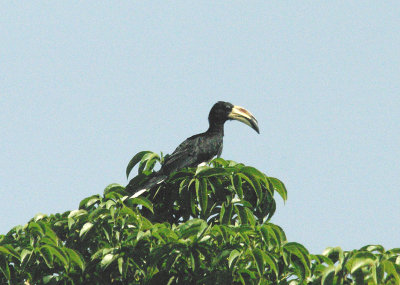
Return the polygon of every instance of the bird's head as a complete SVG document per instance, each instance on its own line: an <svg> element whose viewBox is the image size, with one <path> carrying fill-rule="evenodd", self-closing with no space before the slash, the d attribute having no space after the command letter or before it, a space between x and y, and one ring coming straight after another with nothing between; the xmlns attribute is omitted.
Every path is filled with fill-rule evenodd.
<svg viewBox="0 0 400 285"><path fill-rule="evenodd" d="M209 114L209 120L210 124L215 123L219 124L224 123L228 120L237 120L242 122L254 129L259 134L259 129L257 120L255 118L249 111L242 107L234 105L228 102L219 101L213 106Z"/></svg>

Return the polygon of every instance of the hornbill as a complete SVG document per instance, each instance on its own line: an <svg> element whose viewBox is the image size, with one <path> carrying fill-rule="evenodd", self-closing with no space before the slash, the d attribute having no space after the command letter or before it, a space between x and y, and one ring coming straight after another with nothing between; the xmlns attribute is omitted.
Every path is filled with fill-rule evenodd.
<svg viewBox="0 0 400 285"><path fill-rule="evenodd" d="M234 105L228 102L218 101L211 109L208 117L209 127L207 131L190 137L180 144L171 155L165 156L161 169L157 172L143 185L139 187L128 184L127 189L137 193L133 196L138 196L155 185L162 182L172 173L180 169L188 167L194 167L202 163L210 161L215 156L220 156L222 152L224 131L224 123L228 120L237 120L246 124L259 133L258 123L254 116L247 110L242 107Z"/></svg>

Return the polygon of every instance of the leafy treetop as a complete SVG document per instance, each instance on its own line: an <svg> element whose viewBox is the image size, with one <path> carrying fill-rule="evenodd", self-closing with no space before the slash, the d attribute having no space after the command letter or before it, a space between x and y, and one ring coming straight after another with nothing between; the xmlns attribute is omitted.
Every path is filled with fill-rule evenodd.
<svg viewBox="0 0 400 285"><path fill-rule="evenodd" d="M103 195L93 195L82 200L78 209L60 214L48 215L38 214L24 226L13 227L6 235L0 235L0 284L101 284L400 284L400 248L385 251L381 245L370 245L357 250L344 252L340 247L327 248L321 255L312 255L302 244L287 241L284 231L277 225L270 222L276 209L275 196L276 191L285 202L288 194L283 183L276 178L269 177L255 168L217 157L206 166L181 170L170 175L166 181L139 196L128 192L123 185L111 184L105 188ZM138 173L133 179L133 183L140 186L153 174L155 165L163 162L163 157L149 151L143 151L134 156L127 166L127 177L138 164Z"/></svg>

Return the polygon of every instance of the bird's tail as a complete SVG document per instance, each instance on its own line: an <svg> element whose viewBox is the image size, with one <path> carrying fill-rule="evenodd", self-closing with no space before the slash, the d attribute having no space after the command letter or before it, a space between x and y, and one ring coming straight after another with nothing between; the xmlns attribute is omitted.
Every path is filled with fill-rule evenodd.
<svg viewBox="0 0 400 285"><path fill-rule="evenodd" d="M133 194L134 194L131 198L137 197L141 195L143 193L147 191L154 186L163 182L168 176L163 174L156 174L156 175L152 177L146 182L142 185L138 186L139 185L132 185L132 179L126 187L126 190Z"/></svg>

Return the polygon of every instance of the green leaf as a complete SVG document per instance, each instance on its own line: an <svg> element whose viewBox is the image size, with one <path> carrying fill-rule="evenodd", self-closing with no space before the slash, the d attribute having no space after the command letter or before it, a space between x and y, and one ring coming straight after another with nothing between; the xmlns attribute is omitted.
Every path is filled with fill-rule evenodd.
<svg viewBox="0 0 400 285"><path fill-rule="evenodd" d="M276 236L278 237L280 242L283 243L287 241L285 233L281 227L275 224L271 223L267 223L268 226L274 231Z"/></svg>
<svg viewBox="0 0 400 285"><path fill-rule="evenodd" d="M396 264L394 264L391 262L387 260L381 261L384 268L384 271L387 273L388 277L392 275L398 285L399 283L400 285L400 275L399 270L396 270Z"/></svg>
<svg viewBox="0 0 400 285"><path fill-rule="evenodd" d="M44 226L45 236L52 240L54 244L57 244L58 240L58 238L55 232L50 228L49 224L43 224ZM43 242L43 239L42 240Z"/></svg>
<svg viewBox="0 0 400 285"><path fill-rule="evenodd" d="M39 252L42 257L49 268L53 268L53 256L52 252L53 248L48 245L43 245L39 250Z"/></svg>
<svg viewBox="0 0 400 285"><path fill-rule="evenodd" d="M376 279L377 277L376 283L379 284L385 283L383 282L385 273L383 264L382 263L382 262L376 266Z"/></svg>
<svg viewBox="0 0 400 285"><path fill-rule="evenodd" d="M112 200L108 200L104 203L102 203L102 205L98 208L105 209L103 208L104 206L105 203L105 207L108 211L109 210L114 207L116 207L114 206L118 203L116 201ZM98 210L97 208L95 211Z"/></svg>
<svg viewBox="0 0 400 285"><path fill-rule="evenodd" d="M57 242L50 238L46 236L44 238L43 236L40 240L40 243L43 244L49 244L57 246L58 244Z"/></svg>
<svg viewBox="0 0 400 285"><path fill-rule="evenodd" d="M203 177L200 181L199 189L198 193L199 192L198 196L201 208L201 211L204 216L207 210L208 202L208 201L207 180L204 178ZM197 185L196 186L197 188Z"/></svg>
<svg viewBox="0 0 400 285"><path fill-rule="evenodd" d="M48 250L50 255L52 256L54 262L54 256L57 257L57 258L65 268L68 268L69 263L67 254L64 252L62 248L52 245L48 244L41 247L41 251L42 253L42 249L46 248L46 250Z"/></svg>
<svg viewBox="0 0 400 285"><path fill-rule="evenodd" d="M323 270L322 274L321 285L332 285L334 284L333 281L335 274L335 267L332 265L327 267Z"/></svg>
<svg viewBox="0 0 400 285"><path fill-rule="evenodd" d="M229 254L230 256L230 251L228 250L222 250L219 255L217 255L216 259L215 257L212 263L212 266L215 266L221 263L221 262L225 262L227 257L228 257Z"/></svg>
<svg viewBox="0 0 400 285"><path fill-rule="evenodd" d="M127 205L123 205L123 206L120 211L120 215L122 216L127 215L131 218L134 218L135 222L137 221L137 215L131 208L126 206Z"/></svg>
<svg viewBox="0 0 400 285"><path fill-rule="evenodd" d="M298 259L291 259L293 265L298 269L301 274L302 279L309 277L311 273L310 268L310 263L309 254L306 248L302 245L298 243L294 242L289 242L284 245L284 250L295 256Z"/></svg>
<svg viewBox="0 0 400 285"><path fill-rule="evenodd" d="M262 190L259 177L255 175L254 176L254 171L249 171L249 170L253 168L246 168L248 167L242 169L243 172L243 169L247 170L247 172L244 172L245 176L249 177L248 178L251 182L250 184L254 190L256 194L257 198L257 206L263 197Z"/></svg>
<svg viewBox="0 0 400 285"><path fill-rule="evenodd" d="M129 257L125 259L123 263L122 270L122 275L123 279L125 279L127 275L129 266L130 266L132 258L129 258ZM144 271L141 269L140 268L134 261L132 261L132 265L133 263L134 265L138 270L139 271L143 273L143 275L145 275Z"/></svg>
<svg viewBox="0 0 400 285"><path fill-rule="evenodd" d="M46 217L47 217L47 215L40 213L39 213L35 215L33 219L35 222L39 221Z"/></svg>
<svg viewBox="0 0 400 285"><path fill-rule="evenodd" d="M74 210L69 213L68 218L73 218L78 217L84 215L86 215L88 212L85 210L82 209L78 210Z"/></svg>
<svg viewBox="0 0 400 285"><path fill-rule="evenodd" d="M222 168L214 168L206 166L199 166L196 171L195 176L199 178L204 177L220 176L223 175L223 176L230 175L230 174L226 169Z"/></svg>
<svg viewBox="0 0 400 285"><path fill-rule="evenodd" d="M186 188L187 190L187 179L183 179L180 183L178 192L180 196L182 194L182 190L183 192Z"/></svg>
<svg viewBox="0 0 400 285"><path fill-rule="evenodd" d="M4 244L6 245L0 246L0 254L6 257L11 256L15 257L18 260L20 260L20 254L14 249L12 245L8 244Z"/></svg>
<svg viewBox="0 0 400 285"><path fill-rule="evenodd" d="M239 175L235 175L233 178L233 182L236 192L236 193L240 199L242 199L244 198L243 194L242 181L240 176Z"/></svg>
<svg viewBox="0 0 400 285"><path fill-rule="evenodd" d="M246 207L247 208L244 208L247 215L247 219L249 224L254 226L256 223L256 219L254 215L253 211Z"/></svg>
<svg viewBox="0 0 400 285"><path fill-rule="evenodd" d="M196 206L195 199L195 193L194 195L193 191L190 191L190 206L191 212L193 216L197 216ZM191 183L190 181L188 188L189 189ZM194 179L190 180L192 181L196 180Z"/></svg>
<svg viewBox="0 0 400 285"><path fill-rule="evenodd" d="M238 177L239 176L247 182L251 187L254 191L256 195L257 199L256 203L258 206L258 204L261 200L262 196L262 192L261 187L257 180L252 177L251 178L242 173L237 173ZM249 199L246 199L250 202L252 202L248 200Z"/></svg>
<svg viewBox="0 0 400 285"><path fill-rule="evenodd" d="M92 261L93 261L97 259L98 259L104 255L105 255L104 251L106 250L102 248L101 248L99 249L93 254L92 253L91 260ZM112 251L111 249L109 252Z"/></svg>
<svg viewBox="0 0 400 285"><path fill-rule="evenodd" d="M152 152L144 155L141 160L141 164L139 168L139 171L142 172L142 171L146 173L146 172L150 172L153 168L157 160L158 162L160 159L159 155L156 153ZM144 166L146 167L143 167Z"/></svg>
<svg viewBox="0 0 400 285"><path fill-rule="evenodd" d="M333 266L334 264L332 260L327 257L323 255L318 255L320 254L316 255L310 254L310 259L317 261L315 262L319 264L324 264L324 263L329 266L331 265ZM324 269L325 269L325 266L322 265Z"/></svg>
<svg viewBox="0 0 400 285"><path fill-rule="evenodd" d="M343 264L344 256L343 250L339 247L328 247L323 251L322 255L329 257L333 262L333 263L337 263L335 262L339 261L339 264Z"/></svg>
<svg viewBox="0 0 400 285"><path fill-rule="evenodd" d="M363 247L359 250L362 251L366 250L365 251L373 252L384 253L385 251L383 246L379 245L368 245Z"/></svg>
<svg viewBox="0 0 400 285"><path fill-rule="evenodd" d="M32 253L32 250L24 249L21 252L21 264L22 262L23 264L28 256L28 260L29 259Z"/></svg>
<svg viewBox="0 0 400 285"><path fill-rule="evenodd" d="M110 184L104 189L103 194L104 196L110 192L117 191L121 191L125 189L125 187L117 183L113 183L111 184Z"/></svg>
<svg viewBox="0 0 400 285"><path fill-rule="evenodd" d="M220 216L221 224L230 224L231 222L233 211L233 206L232 204L228 204L226 207L224 202L223 205L221 209ZM249 209L247 208L246 208L244 209ZM251 215L253 215L252 213Z"/></svg>
<svg viewBox="0 0 400 285"><path fill-rule="evenodd" d="M107 268L116 258L118 258L119 255L117 253L117 255L110 253L109 253L105 255L104 256L101 261L100 264L102 268L103 269Z"/></svg>
<svg viewBox="0 0 400 285"><path fill-rule="evenodd" d="M192 219L178 226L178 229L181 236L181 238L186 239L186 238L195 236L196 237L200 237L203 233L206 228L207 228L207 224L204 220L198 219Z"/></svg>
<svg viewBox="0 0 400 285"><path fill-rule="evenodd" d="M225 214L226 210L225 203L222 203L222 204L219 216L220 224L224 224L222 223L223 219L223 218Z"/></svg>
<svg viewBox="0 0 400 285"><path fill-rule="evenodd" d="M271 270L275 275L277 278L279 273L278 271L278 267L277 264L274 259L272 255L267 252L263 252L263 258L265 263L268 264Z"/></svg>
<svg viewBox="0 0 400 285"><path fill-rule="evenodd" d="M195 189L197 201L200 203L200 198L201 200L199 190L200 186L200 182L199 179L194 179L195 183Z"/></svg>
<svg viewBox="0 0 400 285"><path fill-rule="evenodd" d="M9 267L9 263L8 260L4 256L0 256L0 269L4 276L6 280L11 280L11 275ZM10 282L7 284L11 284Z"/></svg>
<svg viewBox="0 0 400 285"><path fill-rule="evenodd" d="M51 275L47 275L42 278L43 284L57 284L57 283L59 276ZM25 284L27 284L26 282Z"/></svg>
<svg viewBox="0 0 400 285"><path fill-rule="evenodd" d="M257 196L260 201L263 197L262 192L261 185L265 185L269 192L270 190L268 186L268 182L265 175L257 169L253 167L245 166L239 170L252 180L254 187L253 187L256 191ZM272 191L271 193L270 191L271 196L273 195Z"/></svg>
<svg viewBox="0 0 400 285"><path fill-rule="evenodd" d="M375 262L376 258L375 255L369 252L358 252L347 262L346 266L352 274L359 269L365 266L375 266Z"/></svg>
<svg viewBox="0 0 400 285"><path fill-rule="evenodd" d="M247 166L245 166L240 169L241 172L246 174L248 176L252 176L265 183L267 182L264 174L257 169L253 167Z"/></svg>
<svg viewBox="0 0 400 285"><path fill-rule="evenodd" d="M154 213L153 206L153 204L146 198L142 196L137 197L132 199L127 200L131 206L133 204L139 205L141 205L143 206L149 210L153 213Z"/></svg>
<svg viewBox="0 0 400 285"><path fill-rule="evenodd" d="M194 272L196 269L196 261L194 256L192 252L190 252L190 260L191 268Z"/></svg>
<svg viewBox="0 0 400 285"><path fill-rule="evenodd" d="M123 257L119 257L118 260L118 269L121 275L123 275L123 267L124 269L123 264L124 262Z"/></svg>
<svg viewBox="0 0 400 285"><path fill-rule="evenodd" d="M229 162L220 157L214 159L209 163L215 167L227 167L229 163Z"/></svg>
<svg viewBox="0 0 400 285"><path fill-rule="evenodd" d="M83 272L85 268L85 264L83 260L83 259L79 253L72 249L68 248L64 248L64 249L68 256L70 261L78 266L79 266L82 271Z"/></svg>
<svg viewBox="0 0 400 285"><path fill-rule="evenodd" d="M88 222L84 224L80 231L79 236L80 237L82 238L83 237L90 231L93 226L94 225L90 222Z"/></svg>
<svg viewBox="0 0 400 285"><path fill-rule="evenodd" d="M274 224L268 223L268 224L272 229L275 233L276 236L279 237L280 244L281 244L287 241L285 233L282 228Z"/></svg>
<svg viewBox="0 0 400 285"><path fill-rule="evenodd" d="M96 195L93 195L82 200L79 205L79 209L87 208L94 204L98 202L100 202L100 197L97 193Z"/></svg>
<svg viewBox="0 0 400 285"><path fill-rule="evenodd" d="M243 206L237 205L235 205L234 208L236 213L240 219L241 224L244 225L248 224L248 221L247 214Z"/></svg>
<svg viewBox="0 0 400 285"><path fill-rule="evenodd" d="M91 212L91 213L88 218L89 220L94 221L98 219L102 219L106 218L110 216L110 211L107 209L100 207L98 207L98 208ZM113 202L112 200L111 202Z"/></svg>
<svg viewBox="0 0 400 285"><path fill-rule="evenodd" d="M228 258L228 265L230 269L231 267L231 266L234 260L240 256L240 252L237 250L232 250Z"/></svg>
<svg viewBox="0 0 400 285"><path fill-rule="evenodd" d="M39 224L40 223L33 222L29 222L28 227L28 229L31 234L34 233L38 234L39 236L43 236L44 234L44 232L42 228Z"/></svg>
<svg viewBox="0 0 400 285"><path fill-rule="evenodd" d="M243 199L239 199L237 196L236 198L232 199L231 203L235 205L239 205L243 207L246 207L250 209L253 209L253 207L250 202L247 201Z"/></svg>
<svg viewBox="0 0 400 285"><path fill-rule="evenodd" d="M279 179L272 177L268 177L268 179L272 184L274 188L274 189L282 198L285 202L287 199L287 190L284 184Z"/></svg>
<svg viewBox="0 0 400 285"><path fill-rule="evenodd" d="M394 255L399 254L400 254L400 248L394 248L392 249L387 251L388 254L396 254Z"/></svg>
<svg viewBox="0 0 400 285"><path fill-rule="evenodd" d="M262 276L264 272L264 261L262 253L263 252L259 249L257 248L252 251L252 253L254 258L256 262L257 268L258 271L260 276Z"/></svg>
<svg viewBox="0 0 400 285"><path fill-rule="evenodd" d="M144 156L149 153L153 153L150 151L143 151L138 153L129 161L126 171L126 174L127 178L128 178L131 171L137 163L141 161Z"/></svg>
<svg viewBox="0 0 400 285"><path fill-rule="evenodd" d="M274 230L270 224L263 224L265 225L261 225L260 230L261 233L265 243L267 246L268 250L270 250L276 247L278 247L278 249L281 245L281 241L279 237Z"/></svg>

